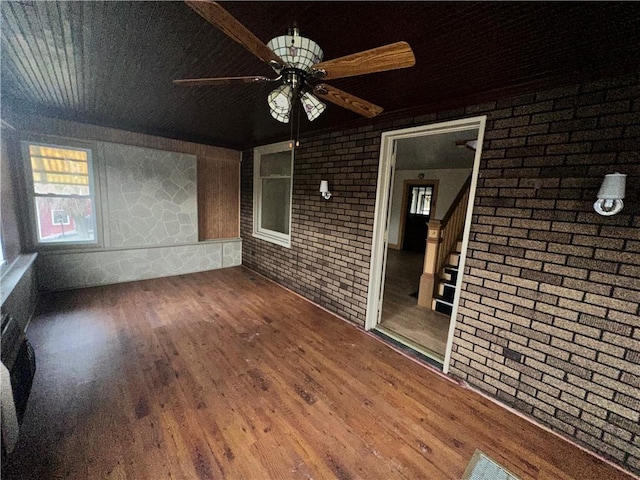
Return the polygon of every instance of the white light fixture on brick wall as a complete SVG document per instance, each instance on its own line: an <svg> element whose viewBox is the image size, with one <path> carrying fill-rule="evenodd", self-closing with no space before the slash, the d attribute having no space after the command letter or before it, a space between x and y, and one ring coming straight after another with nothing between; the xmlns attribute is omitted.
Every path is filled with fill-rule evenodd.
<svg viewBox="0 0 640 480"><path fill-rule="evenodd" d="M605 216L609 216L617 214L623 209L624 205L623 200L625 196L626 182L626 175L617 172L605 175L603 182L597 196L597 200L594 204L594 210L599 214Z"/></svg>
<svg viewBox="0 0 640 480"><path fill-rule="evenodd" d="M325 180L321 180L320 187L320 191L322 195L325 200L329 200L330 199L332 195L329 190L328 183L329 182Z"/></svg>

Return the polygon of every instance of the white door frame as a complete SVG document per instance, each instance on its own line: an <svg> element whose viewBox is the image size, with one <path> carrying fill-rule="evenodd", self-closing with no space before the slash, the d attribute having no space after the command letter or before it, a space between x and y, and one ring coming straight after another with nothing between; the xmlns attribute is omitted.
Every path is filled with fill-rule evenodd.
<svg viewBox="0 0 640 480"><path fill-rule="evenodd" d="M368 294L365 327L366 331L373 329L379 324L384 288L384 278L388 238L388 228L390 213L390 197L395 168L395 151L396 141L402 139L474 129L478 129L477 143L471 180L469 200L467 208L457 283L450 324L443 368L444 373L448 373L462 280L469 238L472 214L487 116L479 116L457 120L390 131L382 133L375 208Z"/></svg>

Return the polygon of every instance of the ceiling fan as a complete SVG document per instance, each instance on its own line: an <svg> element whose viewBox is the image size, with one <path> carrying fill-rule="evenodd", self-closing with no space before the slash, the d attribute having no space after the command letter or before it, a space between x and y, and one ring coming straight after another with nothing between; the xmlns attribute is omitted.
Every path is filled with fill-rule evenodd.
<svg viewBox="0 0 640 480"><path fill-rule="evenodd" d="M287 34L273 38L266 45L217 3L210 0L184 0L190 7L206 20L273 68L277 75L273 78L262 76L221 77L173 80L174 84L188 86L203 86L238 83L280 83L267 97L271 115L281 123L288 123L292 112L294 99L298 97L309 120L314 121L327 107L319 98L369 118L376 116L383 111L381 107L324 83L328 80L410 67L416 63L412 48L405 42L398 42L323 62L323 51L315 42L301 35L297 28L290 29Z"/></svg>

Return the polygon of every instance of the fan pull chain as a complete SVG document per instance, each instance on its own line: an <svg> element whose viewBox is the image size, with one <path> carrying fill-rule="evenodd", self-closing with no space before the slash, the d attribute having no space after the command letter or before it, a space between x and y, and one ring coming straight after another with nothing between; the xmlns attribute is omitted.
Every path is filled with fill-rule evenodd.
<svg viewBox="0 0 640 480"><path fill-rule="evenodd" d="M300 145L299 139L300 137L300 113L301 109L300 105L298 105L297 112L297 124L296 143L296 147L299 147Z"/></svg>
<svg viewBox="0 0 640 480"><path fill-rule="evenodd" d="M291 115L290 118L290 137L289 148L292 149L294 148L293 128L293 120L291 117L294 115ZM294 107L295 109L295 103L292 107L292 111Z"/></svg>
<svg viewBox="0 0 640 480"><path fill-rule="evenodd" d="M289 148L292 149L300 146L299 138L300 128L300 106L297 109L297 119L296 136L294 139L293 132L294 128L293 121L290 122L290 137ZM292 112L296 107L295 102L292 108ZM291 115L292 118L295 115Z"/></svg>

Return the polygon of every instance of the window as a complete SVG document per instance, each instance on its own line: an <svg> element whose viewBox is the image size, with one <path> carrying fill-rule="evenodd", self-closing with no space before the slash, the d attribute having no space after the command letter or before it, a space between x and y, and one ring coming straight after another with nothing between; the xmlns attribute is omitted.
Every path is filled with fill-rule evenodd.
<svg viewBox="0 0 640 480"><path fill-rule="evenodd" d="M254 223L253 236L287 247L291 247L291 210L293 166L293 151L288 145L288 141L277 144L255 148L254 153Z"/></svg>
<svg viewBox="0 0 640 480"><path fill-rule="evenodd" d="M31 209L34 220L35 238L38 244L92 244L97 243L91 149L64 147L32 143L23 143L29 167L28 190L31 196Z"/></svg>
<svg viewBox="0 0 640 480"><path fill-rule="evenodd" d="M431 201L433 188L429 186L413 186L412 188L410 202L410 214L426 216L430 216Z"/></svg>

